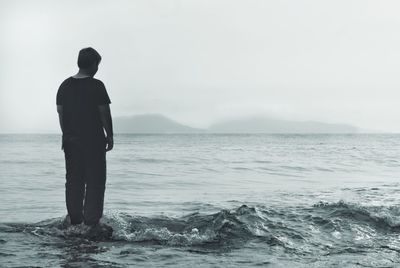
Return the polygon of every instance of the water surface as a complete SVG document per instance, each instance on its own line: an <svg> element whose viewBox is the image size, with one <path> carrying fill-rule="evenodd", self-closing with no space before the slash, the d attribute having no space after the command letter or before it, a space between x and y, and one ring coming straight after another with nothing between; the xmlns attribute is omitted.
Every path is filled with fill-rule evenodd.
<svg viewBox="0 0 400 268"><path fill-rule="evenodd" d="M64 223L66 212L64 197L65 169L64 155L60 148L60 135L11 135L0 135L0 177L2 184L0 191L0 264L6 267L28 266L49 267L123 267L138 266L161 267L169 266L222 267L250 267L254 266L289 267L395 267L400 265L400 232L399 135L274 135L254 134L116 135L114 150L107 154L108 172L103 223L113 228L112 236L105 232L92 233L83 227L71 227Z"/></svg>

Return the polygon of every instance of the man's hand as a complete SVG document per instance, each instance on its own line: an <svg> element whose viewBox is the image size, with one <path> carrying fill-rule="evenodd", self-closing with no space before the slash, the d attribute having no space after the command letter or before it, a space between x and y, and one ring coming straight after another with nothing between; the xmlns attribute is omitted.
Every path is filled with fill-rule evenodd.
<svg viewBox="0 0 400 268"><path fill-rule="evenodd" d="M113 138L111 135L110 137L106 137L106 152L112 150L113 148L114 143Z"/></svg>

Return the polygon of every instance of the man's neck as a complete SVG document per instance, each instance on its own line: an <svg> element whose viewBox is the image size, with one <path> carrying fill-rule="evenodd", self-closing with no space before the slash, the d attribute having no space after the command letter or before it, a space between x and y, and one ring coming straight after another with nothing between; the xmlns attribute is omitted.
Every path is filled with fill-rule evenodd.
<svg viewBox="0 0 400 268"><path fill-rule="evenodd" d="M88 77L92 77L94 76L90 74L84 70L82 70L80 69L77 74L76 74L72 77L77 78L83 78Z"/></svg>

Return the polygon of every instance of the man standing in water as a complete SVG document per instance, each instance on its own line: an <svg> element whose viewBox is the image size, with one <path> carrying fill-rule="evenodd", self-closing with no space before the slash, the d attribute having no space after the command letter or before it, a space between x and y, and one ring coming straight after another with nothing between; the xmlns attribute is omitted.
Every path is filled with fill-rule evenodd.
<svg viewBox="0 0 400 268"><path fill-rule="evenodd" d="M89 226L97 226L103 214L104 198L106 178L106 151L110 151L113 147L113 131L111 114L109 105L111 102L104 85L100 80L93 78L97 71L102 56L94 49L89 47L80 50L78 60L79 72L63 81L57 92L56 101L62 135L62 148L65 156L66 178L65 189L66 205L70 222L74 225L83 223Z"/></svg>

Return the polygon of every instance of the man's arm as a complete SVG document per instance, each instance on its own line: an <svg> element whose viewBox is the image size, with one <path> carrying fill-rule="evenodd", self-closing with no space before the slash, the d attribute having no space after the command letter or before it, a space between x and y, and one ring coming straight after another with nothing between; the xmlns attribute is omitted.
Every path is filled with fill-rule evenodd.
<svg viewBox="0 0 400 268"><path fill-rule="evenodd" d="M57 105L57 110L59 118L59 121L60 127L62 131L63 132L64 132L63 123L62 117L63 113L63 106L61 105Z"/></svg>
<svg viewBox="0 0 400 268"><path fill-rule="evenodd" d="M111 113L110 109L109 104L105 104L103 105L98 105L99 112L100 114L100 118L104 129L105 129L107 137L107 144L106 151L108 151L112 150L113 146L113 129Z"/></svg>

